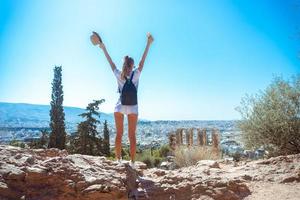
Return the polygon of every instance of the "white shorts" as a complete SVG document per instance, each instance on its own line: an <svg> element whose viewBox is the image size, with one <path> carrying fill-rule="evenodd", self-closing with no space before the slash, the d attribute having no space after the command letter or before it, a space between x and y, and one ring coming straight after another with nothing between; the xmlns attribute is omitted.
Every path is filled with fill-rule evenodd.
<svg viewBox="0 0 300 200"><path fill-rule="evenodd" d="M114 113L115 112L119 112L125 114L123 115L134 114L138 115L138 104L136 105L123 105L121 104L121 100L119 99L115 107Z"/></svg>

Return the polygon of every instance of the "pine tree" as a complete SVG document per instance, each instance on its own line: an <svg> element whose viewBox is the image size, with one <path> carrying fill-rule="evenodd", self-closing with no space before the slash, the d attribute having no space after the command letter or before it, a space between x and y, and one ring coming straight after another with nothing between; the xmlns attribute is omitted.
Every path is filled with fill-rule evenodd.
<svg viewBox="0 0 300 200"><path fill-rule="evenodd" d="M100 122L97 118L101 117L99 111L98 113L99 107L99 105L104 102L104 98L100 100L94 100L94 102L89 104L86 109L87 112L83 113L78 116L80 116L86 119L86 120L78 124L77 130L78 140L77 145L78 143L78 149L76 153L84 154L89 155L103 155L103 140L101 136L99 134L97 130L97 124L101 123Z"/></svg>
<svg viewBox="0 0 300 200"><path fill-rule="evenodd" d="M60 66L55 66L54 71L54 78L52 84L52 94L51 96L52 100L50 104L51 104L50 117L50 126L51 130L49 144L48 143L48 148L55 148L64 149L65 147L66 134L65 127L65 116L63 106L63 96L62 75L62 67Z"/></svg>
<svg viewBox="0 0 300 200"><path fill-rule="evenodd" d="M109 132L107 124L107 122L105 119L103 133L104 137L103 144L103 152L105 156L110 156L110 145L109 136Z"/></svg>

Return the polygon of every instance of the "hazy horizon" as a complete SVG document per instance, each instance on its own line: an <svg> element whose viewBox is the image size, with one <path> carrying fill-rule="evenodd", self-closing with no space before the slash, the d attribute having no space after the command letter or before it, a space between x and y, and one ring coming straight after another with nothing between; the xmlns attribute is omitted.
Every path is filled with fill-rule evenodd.
<svg viewBox="0 0 300 200"><path fill-rule="evenodd" d="M300 73L300 60L298 56L300 49L299 35L300 17L298 0L276 1L269 0L243 1L230 0L178 1L100 1L66 0L40 1L36 0L18 1L0 0L0 102L23 103L48 105L51 100L51 84L53 77L53 67L62 65L62 71L64 98L64 106L84 108L93 100L103 98L107 101L100 106L101 112L112 113L118 97L116 80L109 65L100 49L92 45L89 38L92 31L99 32L113 60L120 70L123 57L128 54L134 58L137 66L146 44L146 32L152 32L155 41L149 51L139 83L139 118L150 120L237 120L241 118L235 107L239 106L241 99L246 93L254 94L268 86L275 75L281 76L285 79Z"/></svg>
<svg viewBox="0 0 300 200"><path fill-rule="evenodd" d="M139 120L154 121L235 121L238 119L225 119L221 120L209 119L186 119L182 120L178 119L163 119L165 120L157 119L153 120L141 118L139 118ZM50 108L50 104L34 104L30 103L14 102L0 102L0 104L22 104L36 106L49 106ZM70 106L66 105L63 105L63 107L78 109L86 109L86 108ZM102 112L106 114L111 115L113 116L113 112L109 113L110 112L104 112L100 110L99 112ZM50 109L49 110L50 112ZM50 120L50 117L49 118ZM101 120L101 117L100 118Z"/></svg>

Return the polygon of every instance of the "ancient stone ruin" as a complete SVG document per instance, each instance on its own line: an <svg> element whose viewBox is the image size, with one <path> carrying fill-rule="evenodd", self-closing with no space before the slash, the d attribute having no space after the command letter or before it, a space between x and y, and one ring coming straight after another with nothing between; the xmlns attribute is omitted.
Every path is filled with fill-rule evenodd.
<svg viewBox="0 0 300 200"><path fill-rule="evenodd" d="M214 129L200 128L179 128L174 132L169 134L169 144L171 148L171 149L175 150L177 146L183 145L190 146L206 146L211 145L214 149L219 149L220 141L220 133L218 129L212 128ZM209 142L208 132L210 132L211 136L211 142Z"/></svg>

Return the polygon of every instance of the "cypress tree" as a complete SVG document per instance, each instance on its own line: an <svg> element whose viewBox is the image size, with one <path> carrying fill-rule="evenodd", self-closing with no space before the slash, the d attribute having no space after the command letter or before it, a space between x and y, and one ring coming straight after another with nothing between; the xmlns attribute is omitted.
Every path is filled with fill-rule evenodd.
<svg viewBox="0 0 300 200"><path fill-rule="evenodd" d="M109 137L110 139L109 134L109 132L107 124L107 120L105 120L104 124L103 133L104 137L103 144L103 152L105 156L110 156L110 145L109 141L110 143Z"/></svg>
<svg viewBox="0 0 300 200"><path fill-rule="evenodd" d="M65 127L65 116L63 106L63 96L62 75L62 67L60 66L55 66L54 71L54 78L52 84L52 94L51 96L52 100L50 104L51 104L50 115L50 129L51 129L49 142L48 147L49 148L55 148L64 149L65 147L66 134Z"/></svg>

